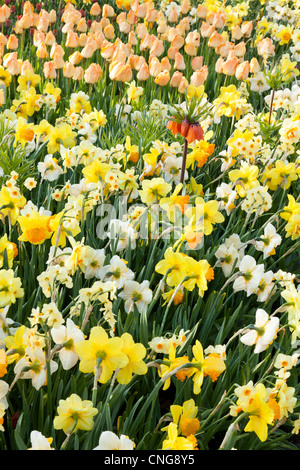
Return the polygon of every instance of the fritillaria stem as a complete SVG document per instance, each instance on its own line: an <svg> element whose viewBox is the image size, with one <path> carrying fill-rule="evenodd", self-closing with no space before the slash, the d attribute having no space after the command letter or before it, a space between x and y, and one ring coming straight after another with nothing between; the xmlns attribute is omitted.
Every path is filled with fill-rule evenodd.
<svg viewBox="0 0 300 470"><path fill-rule="evenodd" d="M184 143L183 158L181 172L180 178L180 182L183 186L184 181L184 177L186 168L187 152L188 145L188 141L185 139ZM181 194L182 188L181 189L179 193L180 194Z"/></svg>
<svg viewBox="0 0 300 470"><path fill-rule="evenodd" d="M275 89L273 89L272 92L271 99L270 108L269 115L268 124L272 123L271 122L272 112L274 97L275 93Z"/></svg>

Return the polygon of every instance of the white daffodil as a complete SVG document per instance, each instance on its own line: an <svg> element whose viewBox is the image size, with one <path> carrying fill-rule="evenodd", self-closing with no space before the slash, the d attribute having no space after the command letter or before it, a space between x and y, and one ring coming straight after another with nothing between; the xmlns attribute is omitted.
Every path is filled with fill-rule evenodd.
<svg viewBox="0 0 300 470"><path fill-rule="evenodd" d="M123 435L119 437L114 433L111 431L105 431L101 433L98 446L93 449L94 450L133 450L135 446L132 440L130 440L127 436Z"/></svg>
<svg viewBox="0 0 300 470"><path fill-rule="evenodd" d="M218 260L218 264L217 265L221 267L225 277L229 277L232 272L233 267L234 265L238 266L240 257L240 255L238 251L234 245L229 246L228 248L225 243L220 245L215 254Z"/></svg>
<svg viewBox="0 0 300 470"><path fill-rule="evenodd" d="M232 188L229 184L225 183L221 183L216 189L216 195L218 200L220 200L219 202L219 206L220 210L225 210L228 216L231 212L234 207L234 201L238 193L234 190Z"/></svg>
<svg viewBox="0 0 300 470"><path fill-rule="evenodd" d="M146 306L151 302L152 298L152 291L149 287L149 281L147 280L143 281L141 284L136 281L131 280L124 283L123 291L119 295L125 302L125 309L127 313L134 310L134 305L136 305L139 312L141 313Z"/></svg>
<svg viewBox="0 0 300 470"><path fill-rule="evenodd" d="M7 318L7 314L9 309L9 306L7 306L2 309L0 309L0 347L4 347L4 338L10 334L14 334L17 328L12 328L11 326L14 322L11 318Z"/></svg>
<svg viewBox="0 0 300 470"><path fill-rule="evenodd" d="M51 335L55 344L58 345L63 345L63 347L58 354L64 370L69 370L76 364L78 360L78 356L75 350L75 346L77 342L84 340L84 334L69 317L66 322L66 326L62 325L58 328L51 328Z"/></svg>
<svg viewBox="0 0 300 470"><path fill-rule="evenodd" d="M272 292L275 287L273 280L274 278L274 274L272 271L268 271L262 274L262 276L256 292L258 302L265 302Z"/></svg>
<svg viewBox="0 0 300 470"><path fill-rule="evenodd" d="M261 93L269 89L270 88L266 81L266 80L263 73L260 71L253 77L249 79L250 84L250 88L251 90L256 92Z"/></svg>
<svg viewBox="0 0 300 470"><path fill-rule="evenodd" d="M31 432L30 437L32 447L28 448L28 450L56 450L50 446L53 440L52 438L47 438L40 432L35 430Z"/></svg>
<svg viewBox="0 0 300 470"><path fill-rule="evenodd" d="M46 154L44 161L38 163L38 170L41 174L43 179L50 181L54 181L58 179L61 174L63 174L63 169L57 164L57 160L55 158L54 159L52 154L48 154L47 156Z"/></svg>
<svg viewBox="0 0 300 470"><path fill-rule="evenodd" d="M178 157L171 155L169 155L165 160L163 165L163 169L164 177L166 182L174 182L175 184L179 184L180 182L182 163L183 158L182 157ZM189 172L185 171L184 175L184 179L185 181L188 177L188 173Z"/></svg>
<svg viewBox="0 0 300 470"><path fill-rule="evenodd" d="M84 273L86 279L90 279L97 276L99 269L103 267L105 259L105 250L103 249L94 249L90 247L89 248L89 254L88 263L86 264Z"/></svg>
<svg viewBox="0 0 300 470"><path fill-rule="evenodd" d="M4 380L0 380L0 405L2 405L5 409L8 407L8 403L6 397L7 394L9 389L9 385Z"/></svg>
<svg viewBox="0 0 300 470"><path fill-rule="evenodd" d="M258 309L256 312L255 324L253 329L249 329L240 339L243 344L250 346L255 345L254 353L259 353L267 349L276 337L279 326L279 318L275 317L271 317L262 309Z"/></svg>
<svg viewBox="0 0 300 470"><path fill-rule="evenodd" d="M133 271L128 268L125 263L118 255L114 255L111 259L109 265L106 265L99 270L97 274L97 278L101 279L103 281L115 281L117 288L121 288L124 286L125 282L133 279L134 275Z"/></svg>
<svg viewBox="0 0 300 470"><path fill-rule="evenodd" d="M255 246L258 251L262 251L263 253L263 257L264 259L271 255L274 251L277 246L281 244L282 238L276 231L275 227L270 223L268 223L264 230L264 234L260 238L260 240L255 242Z"/></svg>
<svg viewBox="0 0 300 470"><path fill-rule="evenodd" d="M116 251L120 251L126 249L130 239L130 246L133 250L136 245L137 234L129 221L124 221L117 219L110 220L109 229L107 235L113 245L117 239Z"/></svg>
<svg viewBox="0 0 300 470"><path fill-rule="evenodd" d="M33 387L38 391L46 382L47 377L45 352L40 349L34 350L28 346L26 349L26 355L19 360L15 365L14 372L16 375L22 372L21 379L31 379ZM50 372L53 373L58 369L58 365L55 361L51 360L50 363ZM26 370L24 371L24 367Z"/></svg>
<svg viewBox="0 0 300 470"><path fill-rule="evenodd" d="M253 257L249 255L245 255L242 259L239 266L239 271L241 274L235 280L233 284L233 289L235 292L242 291L246 291L248 297L257 290L264 271L264 265L262 264L257 265L256 261Z"/></svg>

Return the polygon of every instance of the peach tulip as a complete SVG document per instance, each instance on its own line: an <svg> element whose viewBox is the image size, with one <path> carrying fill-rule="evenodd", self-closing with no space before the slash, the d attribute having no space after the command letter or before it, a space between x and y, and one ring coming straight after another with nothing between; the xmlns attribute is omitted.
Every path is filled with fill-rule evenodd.
<svg viewBox="0 0 300 470"><path fill-rule="evenodd" d="M48 62L45 62L43 68L43 72L46 79L55 79L57 75L56 72L56 71L53 60Z"/></svg>

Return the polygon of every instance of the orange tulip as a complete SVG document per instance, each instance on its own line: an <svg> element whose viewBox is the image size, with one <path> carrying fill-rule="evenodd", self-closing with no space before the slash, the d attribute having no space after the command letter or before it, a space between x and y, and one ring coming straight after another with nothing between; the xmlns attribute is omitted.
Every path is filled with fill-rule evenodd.
<svg viewBox="0 0 300 470"><path fill-rule="evenodd" d="M34 27L33 19L33 15L31 14L29 15L23 15L23 17L19 20L19 24L22 29L30 29L33 25Z"/></svg>
<svg viewBox="0 0 300 470"><path fill-rule="evenodd" d="M96 42L97 46L97 49L101 49L103 44L105 40L105 37L101 30L98 31L98 30L94 32L93 37Z"/></svg>
<svg viewBox="0 0 300 470"><path fill-rule="evenodd" d="M71 63L70 62L66 62L63 69L63 75L67 78L72 78L74 74L75 70L75 66Z"/></svg>
<svg viewBox="0 0 300 470"><path fill-rule="evenodd" d="M72 79L73 77L73 80L77 81L81 81L83 79L84 75L84 70L80 65L79 67L75 67L74 73Z"/></svg>
<svg viewBox="0 0 300 470"><path fill-rule="evenodd" d="M242 23L241 28L242 33L246 38L250 37L253 29L253 22L251 21L246 21Z"/></svg>
<svg viewBox="0 0 300 470"><path fill-rule="evenodd" d="M179 71L175 71L170 81L170 86L176 88L178 88L181 82L183 75L183 73Z"/></svg>
<svg viewBox="0 0 300 470"><path fill-rule="evenodd" d="M223 36L216 31L214 31L212 35L210 37L208 41L208 46L214 48L220 47L224 42L224 40Z"/></svg>
<svg viewBox="0 0 300 470"><path fill-rule="evenodd" d="M79 40L79 46L81 47L85 47L86 44L88 39L88 35L85 33L80 33L78 40Z"/></svg>
<svg viewBox="0 0 300 470"><path fill-rule="evenodd" d="M98 2L95 2L92 6L90 10L90 15L93 16L99 16L101 13L101 8Z"/></svg>
<svg viewBox="0 0 300 470"><path fill-rule="evenodd" d="M58 69L62 69L64 67L65 63L64 59L63 58L59 53L55 53L53 58L52 60L55 68Z"/></svg>
<svg viewBox="0 0 300 470"><path fill-rule="evenodd" d="M113 40L115 37L115 32L114 28L112 24L108 24L104 29L104 33L105 37L109 40Z"/></svg>
<svg viewBox="0 0 300 470"><path fill-rule="evenodd" d="M168 56L167 58L166 56L162 58L161 63L162 71L167 70L169 72L170 72L172 67L168 58Z"/></svg>
<svg viewBox="0 0 300 470"><path fill-rule="evenodd" d="M146 34L149 34L147 28L145 24L141 23L140 22L136 28L136 32L138 39L143 39Z"/></svg>
<svg viewBox="0 0 300 470"><path fill-rule="evenodd" d="M107 41L107 43L104 43L101 49L101 55L104 59L109 60L111 59L114 53L115 49L115 44L111 43Z"/></svg>
<svg viewBox="0 0 300 470"><path fill-rule="evenodd" d="M2 33L0 33L0 45L6 46L6 45L8 41L7 37Z"/></svg>
<svg viewBox="0 0 300 470"><path fill-rule="evenodd" d="M162 71L162 67L160 61L154 55L149 61L149 72L152 77L157 77Z"/></svg>
<svg viewBox="0 0 300 470"><path fill-rule="evenodd" d="M155 79L155 83L160 86L165 86L169 83L170 79L170 75L169 71L165 70L158 74L158 75Z"/></svg>
<svg viewBox="0 0 300 470"><path fill-rule="evenodd" d="M11 50L15 50L19 48L18 47L19 44L17 36L13 34L11 34L8 39L7 46L7 48Z"/></svg>
<svg viewBox="0 0 300 470"><path fill-rule="evenodd" d="M221 57L220 56L216 62L215 67L215 71L218 73L223 73L223 69L224 59Z"/></svg>
<svg viewBox="0 0 300 470"><path fill-rule="evenodd" d="M157 26L157 33L161 34L159 35L164 35L168 30L168 26L166 21L160 21Z"/></svg>
<svg viewBox="0 0 300 470"><path fill-rule="evenodd" d="M131 25L133 25L137 23L137 17L136 13L132 10L130 10L127 15L127 22Z"/></svg>
<svg viewBox="0 0 300 470"><path fill-rule="evenodd" d="M99 23L100 23L101 30L103 31L107 25L108 26L110 23L110 22L109 18L105 17L102 17Z"/></svg>
<svg viewBox="0 0 300 470"><path fill-rule="evenodd" d="M188 80L183 76L178 87L178 91L179 93L183 94L185 93L187 88L189 84Z"/></svg>
<svg viewBox="0 0 300 470"><path fill-rule="evenodd" d="M78 34L72 30L69 30L67 33L66 43L66 47L75 48L79 47L79 41Z"/></svg>
<svg viewBox="0 0 300 470"><path fill-rule="evenodd" d="M139 71L138 72L137 76L137 80L144 81L148 80L148 79L150 75L149 71L149 67L147 63L144 63L141 67Z"/></svg>
<svg viewBox="0 0 300 470"><path fill-rule="evenodd" d="M54 43L52 47L51 48L50 54L50 58L53 59L55 54L60 55L62 57L63 57L65 52L61 45Z"/></svg>
<svg viewBox="0 0 300 470"><path fill-rule="evenodd" d="M179 49L176 47L171 47L173 46L169 47L168 51L167 52L168 58L171 60L175 60L175 56L178 51L179 53Z"/></svg>
<svg viewBox="0 0 300 470"><path fill-rule="evenodd" d="M196 11L196 14L198 18L205 19L208 13L208 8L203 4L199 4Z"/></svg>
<svg viewBox="0 0 300 470"><path fill-rule="evenodd" d="M152 44L152 45L150 49L150 55L155 55L156 57L160 57L164 52L164 46L163 41L156 38Z"/></svg>
<svg viewBox="0 0 300 470"><path fill-rule="evenodd" d="M109 4L105 4L103 5L102 16L104 17L111 18L116 16L115 12L112 6L108 5Z"/></svg>
<svg viewBox="0 0 300 470"><path fill-rule="evenodd" d="M48 62L45 62L43 68L43 72L46 79L55 79L57 75L56 72L56 71L53 60Z"/></svg>
<svg viewBox="0 0 300 470"><path fill-rule="evenodd" d="M57 20L57 14L55 9L52 9L49 14L49 21L51 24L55 24Z"/></svg>
<svg viewBox="0 0 300 470"><path fill-rule="evenodd" d="M131 25L126 21L122 21L119 26L119 31L124 34L129 34L129 33L131 30Z"/></svg>
<svg viewBox="0 0 300 470"><path fill-rule="evenodd" d="M25 74L27 70L31 72L33 74L34 72L33 67L29 60L28 59L24 61L23 62L21 68L21 75L25 75Z"/></svg>
<svg viewBox="0 0 300 470"><path fill-rule="evenodd" d="M250 62L250 73L257 74L261 69L260 65L258 61L255 57L253 57Z"/></svg>
<svg viewBox="0 0 300 470"><path fill-rule="evenodd" d="M128 43L133 46L136 46L138 43L137 37L136 36L134 32L135 31L130 31L128 37Z"/></svg>
<svg viewBox="0 0 300 470"><path fill-rule="evenodd" d="M266 57L272 56L274 55L275 47L275 46L270 38L265 38L257 42L257 50L259 55L262 56L268 56Z"/></svg>
<svg viewBox="0 0 300 470"><path fill-rule="evenodd" d="M176 34L171 41L171 47L174 47L178 49L178 50L184 46L185 42L184 38L178 34Z"/></svg>
<svg viewBox="0 0 300 470"><path fill-rule="evenodd" d="M191 85L198 87L204 84L208 76L208 67L205 65L199 70L194 71L191 77L190 81Z"/></svg>
<svg viewBox="0 0 300 470"><path fill-rule="evenodd" d="M213 17L212 24L216 27L214 28L220 29L224 27L226 23L226 13L224 12L217 12L219 13L215 13Z"/></svg>
<svg viewBox="0 0 300 470"><path fill-rule="evenodd" d="M93 37L89 37L84 47L81 51L81 53L82 57L87 59L92 57L95 52L97 49L97 44L94 38Z"/></svg>
<svg viewBox="0 0 300 470"><path fill-rule="evenodd" d="M237 25L232 29L231 34L232 39L239 40L242 38L243 34L239 25Z"/></svg>
<svg viewBox="0 0 300 470"><path fill-rule="evenodd" d="M43 17L40 17L40 18L37 25L37 30L42 32L46 34L49 28L49 25L50 21Z"/></svg>
<svg viewBox="0 0 300 470"><path fill-rule="evenodd" d="M200 32L202 37L208 38L212 36L213 32L215 31L215 27L209 23L205 22L204 21L201 25Z"/></svg>
<svg viewBox="0 0 300 470"><path fill-rule="evenodd" d="M39 59L44 59L48 58L48 54L46 46L44 43L42 43L38 46L36 54Z"/></svg>
<svg viewBox="0 0 300 470"><path fill-rule="evenodd" d="M79 51L75 51L72 55L69 56L69 62L73 64L75 66L79 64L83 57L82 56Z"/></svg>
<svg viewBox="0 0 300 470"><path fill-rule="evenodd" d="M184 15L185 15L190 11L191 7L189 0L182 0L180 8L180 13Z"/></svg>
<svg viewBox="0 0 300 470"><path fill-rule="evenodd" d="M225 58L227 58L231 49L235 46L234 45L232 42L228 41L226 41L226 42L222 44L217 48L215 50L217 54Z"/></svg>
<svg viewBox="0 0 300 470"><path fill-rule="evenodd" d="M34 12L34 8L30 1L25 1L23 5L23 15L28 14L32 14Z"/></svg>
<svg viewBox="0 0 300 470"><path fill-rule="evenodd" d="M237 66L235 73L236 78L239 80L245 80L248 78L250 71L250 66L249 61L244 61Z"/></svg>
<svg viewBox="0 0 300 470"><path fill-rule="evenodd" d="M111 66L109 75L111 80L121 81L124 82L130 82L132 78L132 71L129 65L127 64L125 65L119 62L115 62L117 63L112 63Z"/></svg>
<svg viewBox="0 0 300 470"><path fill-rule="evenodd" d="M168 19L169 23L177 23L178 21L178 17L179 17L177 12L175 8L172 8L170 11Z"/></svg>
<svg viewBox="0 0 300 470"><path fill-rule="evenodd" d="M244 42L242 41L234 46L234 52L237 57L243 57L245 55L246 51L246 46Z"/></svg>
<svg viewBox="0 0 300 470"><path fill-rule="evenodd" d="M234 75L239 62L237 58L235 57L234 57L227 59L223 64L223 73L228 76L232 76Z"/></svg>
<svg viewBox="0 0 300 470"><path fill-rule="evenodd" d="M136 13L139 19L140 18L145 18L147 13L147 10L148 8L146 3L139 5L136 11Z"/></svg>
<svg viewBox="0 0 300 470"><path fill-rule="evenodd" d="M202 56L198 56L193 58L191 64L193 71L200 70L202 68L203 62L203 58Z"/></svg>
<svg viewBox="0 0 300 470"><path fill-rule="evenodd" d="M95 63L92 63L85 72L84 77L85 82L91 84L97 83L100 78L102 77L103 73L102 69L100 65Z"/></svg>
<svg viewBox="0 0 300 470"><path fill-rule="evenodd" d="M185 70L186 67L183 55L179 52L178 51L175 55L175 59L174 68L176 70Z"/></svg>
<svg viewBox="0 0 300 470"><path fill-rule="evenodd" d="M56 39L52 31L50 31L46 34L45 39L45 45L47 46L51 46L51 48L54 43L55 43Z"/></svg>
<svg viewBox="0 0 300 470"><path fill-rule="evenodd" d="M158 12L153 8L149 8L148 7L147 12L145 19L148 23L154 23L156 21L158 14Z"/></svg>
<svg viewBox="0 0 300 470"><path fill-rule="evenodd" d="M15 59L11 59L7 64L6 67L9 74L14 76L15 75L19 75L21 72L21 62Z"/></svg>
<svg viewBox="0 0 300 470"><path fill-rule="evenodd" d="M11 10L5 3L2 7L2 12L4 16L6 22L7 19L8 20L11 14Z"/></svg>

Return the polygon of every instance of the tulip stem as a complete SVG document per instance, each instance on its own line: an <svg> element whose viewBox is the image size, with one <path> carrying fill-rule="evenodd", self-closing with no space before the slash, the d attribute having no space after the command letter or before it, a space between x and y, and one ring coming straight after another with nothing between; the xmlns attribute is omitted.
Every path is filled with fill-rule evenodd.
<svg viewBox="0 0 300 470"><path fill-rule="evenodd" d="M180 181L180 182L183 186L184 180L184 178L186 167L187 153L188 143L187 139L185 139L184 144L183 156L181 172ZM182 188L181 189L179 193L180 194L181 194Z"/></svg>

